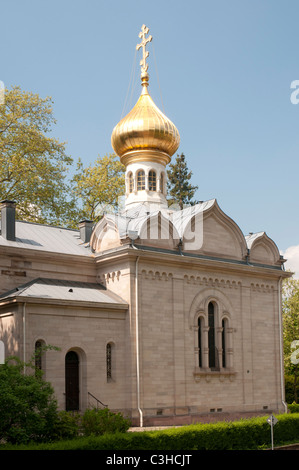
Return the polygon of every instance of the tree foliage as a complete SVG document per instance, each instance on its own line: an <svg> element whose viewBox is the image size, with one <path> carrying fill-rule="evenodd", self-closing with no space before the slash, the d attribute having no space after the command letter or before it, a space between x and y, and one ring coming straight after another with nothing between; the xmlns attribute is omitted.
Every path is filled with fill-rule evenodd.
<svg viewBox="0 0 299 470"><path fill-rule="evenodd" d="M176 159L174 163L169 164L169 168L167 172L168 176L168 184L169 204L178 204L181 210L186 205L193 205L197 203L193 198L198 187L191 184L192 171L189 171L186 160L184 153L176 156Z"/></svg>
<svg viewBox="0 0 299 470"><path fill-rule="evenodd" d="M82 218L87 218L97 221L108 207L117 207L118 197L124 193L124 167L115 155L111 154L97 159L94 164L84 167L81 159L78 160L76 172L72 179L68 178L73 159L66 155L65 144L50 136L53 126L56 122L53 115L52 101L50 97L42 98L37 94L23 91L18 87L14 87L10 90L6 90L4 104L0 106L0 200L16 200L17 219L33 222L60 225L74 228Z"/></svg>
<svg viewBox="0 0 299 470"><path fill-rule="evenodd" d="M29 442L30 440L41 441L51 438L57 422L57 404L51 384L43 380L39 371L35 369L32 362L25 365L32 368L32 373L24 373L24 368L25 364L16 357L11 357L0 368L0 439L13 443Z"/></svg>
<svg viewBox="0 0 299 470"><path fill-rule="evenodd" d="M116 209L118 205L118 198L124 194L125 180L125 169L115 154L110 154L103 157L98 156L94 165L90 165L85 168L80 158L77 167L77 171L72 181L73 189L81 219L86 218L94 221L98 221L104 212L112 209Z"/></svg>
<svg viewBox="0 0 299 470"><path fill-rule="evenodd" d="M17 216L23 220L54 224L63 224L67 218L70 208L67 198L69 188L66 179L68 167L72 164L73 159L65 154L65 144L50 136L52 125L56 122L53 116L52 101L50 97L40 98L38 94L23 91L18 87L14 87L10 90L6 90L4 103L0 107L0 198L17 201Z"/></svg>
<svg viewBox="0 0 299 470"><path fill-rule="evenodd" d="M299 355L297 352L299 349L299 280L289 278L283 281L283 332L284 354L284 365L286 374L293 379L293 384L294 400L297 404L298 398L297 394L298 372Z"/></svg>

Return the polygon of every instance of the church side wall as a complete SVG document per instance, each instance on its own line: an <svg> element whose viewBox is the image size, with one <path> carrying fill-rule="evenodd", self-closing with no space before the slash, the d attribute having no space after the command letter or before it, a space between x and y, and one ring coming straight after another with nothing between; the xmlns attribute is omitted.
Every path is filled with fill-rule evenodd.
<svg viewBox="0 0 299 470"><path fill-rule="evenodd" d="M53 384L60 408L65 407L65 355L70 350L76 351L80 360L80 405L83 410L88 404L88 391L112 409L123 410L138 420L137 399L136 336L136 286L138 303L140 367L140 405L145 418L183 417L209 414L283 410L281 401L280 346L278 307L278 275L263 276L251 269L251 275L228 265L221 268L201 263L193 258L167 257L156 253L146 254L132 250L130 255L113 259L102 259L95 263L83 262L82 273L71 265L48 260L42 267L43 260L31 260L32 266L27 265L26 279L40 277L48 272L59 278L89 280L100 282L129 303L128 311L86 308L75 305L26 304L26 359L31 358L36 340L41 340L48 344L59 347L61 351L48 351L45 357L46 379ZM8 354L17 354L23 359L22 343L24 310L21 303L14 307L1 307L0 333L7 339ZM218 371L208 367L208 302L215 304L215 335L221 363L222 320L226 319L226 367L220 366ZM7 257L1 257L1 269L21 270L29 260ZM114 374L108 381L106 371L106 346L112 344ZM202 331L202 365L199 364L198 317L203 318ZM21 276L2 274L2 278L16 284ZM136 268L138 273L138 287L136 283Z"/></svg>
<svg viewBox="0 0 299 470"><path fill-rule="evenodd" d="M60 409L65 409L65 357L67 352L71 350L78 354L80 363L79 369L80 373L80 409L84 410L91 400L92 405L96 406L95 400L88 396L88 391L95 397L111 409L122 409L126 408L124 389L124 384L126 367L125 354L125 311L117 311L101 309L85 309L77 307L64 306L50 307L40 306L31 304L26 307L26 323L28 356L33 353L36 341L42 340L45 344L57 347L59 351L47 351L44 359L43 368L46 372L45 379L53 385ZM107 380L107 367L106 346L109 342L113 347L112 352L112 370L111 379Z"/></svg>
<svg viewBox="0 0 299 470"><path fill-rule="evenodd" d="M166 271L164 266L142 263L140 274L140 358L141 364L142 404L145 415L152 416L226 412L267 412L266 410L283 410L281 388L280 358L277 280L256 277L252 283L252 277L221 273L212 275L209 271L201 270L174 269ZM203 315L207 320L207 305L210 300L217 305L215 334L217 338L219 350L221 350L222 319L226 318L228 322L226 354L226 367L220 366L220 370L215 371L205 367L199 367L198 358L198 316ZM206 343L203 347L205 357L209 356Z"/></svg>
<svg viewBox="0 0 299 470"><path fill-rule="evenodd" d="M5 359L12 356L17 356L23 359L23 349L21 343L23 332L23 326L22 309L20 305L8 305L1 308L0 319L0 339L4 342L5 348Z"/></svg>
<svg viewBox="0 0 299 470"><path fill-rule="evenodd" d="M193 413L204 413L221 411L232 411L236 406L236 410L243 409L244 395L243 376L241 327L242 323L240 281L224 275L217 277L208 272L201 272L195 277L192 272L184 276L184 300L185 336L190 338L186 350L186 367L188 386L186 400L186 404L191 407ZM220 351L222 320L224 316L229 320L230 336L229 346L230 366L223 368L221 362L221 355L219 359L219 370L212 371L208 364L208 346L207 341L202 340L202 348L203 352L202 367L199 367L198 334L198 317L204 317L204 329L202 336L208 335L208 318L207 311L209 302L213 302L217 307L215 314L215 341ZM236 331L240 332L236 338Z"/></svg>
<svg viewBox="0 0 299 470"><path fill-rule="evenodd" d="M94 260L92 258L64 256L55 253L47 254L30 251L23 251L20 255L16 249L8 250L6 247L5 252L0 252L0 295L19 286L41 277L55 279L61 279L86 282L96 282L96 272Z"/></svg>
<svg viewBox="0 0 299 470"><path fill-rule="evenodd" d="M179 370L179 363L176 368L174 353L175 353L174 342L180 350L181 348L180 342L185 340L174 330L173 311L173 283L172 276L153 270L142 270L139 276L140 286L139 295L140 317L139 315L140 337L140 361L141 365L140 369L141 383L141 404L146 414L159 413L165 412L173 414L177 394L176 387L180 385L181 380L180 376L184 369Z"/></svg>
<svg viewBox="0 0 299 470"><path fill-rule="evenodd" d="M276 406L281 407L282 396L281 391L280 358L280 344L278 306L278 293L277 284L270 285L266 286L262 281L258 283L251 283L250 289L251 297L251 309L253 340L253 359L252 363L253 373L253 383L258 384L254 388L253 397L255 402L267 405L270 409Z"/></svg>

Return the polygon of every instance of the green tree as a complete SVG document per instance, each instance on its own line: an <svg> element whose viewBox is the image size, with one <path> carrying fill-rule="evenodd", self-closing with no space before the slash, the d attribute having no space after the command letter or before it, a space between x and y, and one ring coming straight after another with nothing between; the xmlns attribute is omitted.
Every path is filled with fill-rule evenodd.
<svg viewBox="0 0 299 470"><path fill-rule="evenodd" d="M46 440L51 438L57 425L58 416L57 413L57 404L51 384L43 380L41 375L41 371L35 368L32 361L26 365L16 357L10 357L4 364L0 365L0 439L13 443L25 443L31 440L38 441ZM32 373L24 373L24 366L31 368Z"/></svg>
<svg viewBox="0 0 299 470"><path fill-rule="evenodd" d="M283 281L283 300L282 304L283 310L283 332L284 354L284 360L285 372L288 377L287 383L290 383L290 377L293 384L293 396L296 403L298 402L297 390L298 388L298 368L299 356L296 352L299 348L299 280L289 278Z"/></svg>
<svg viewBox="0 0 299 470"><path fill-rule="evenodd" d="M185 205L193 205L198 202L193 200L194 195L198 187L191 184L192 171L188 170L186 159L183 153L181 155L177 155L175 162L169 165L169 169L167 170L168 178L168 193L169 195L168 200L169 204L178 204L181 210Z"/></svg>
<svg viewBox="0 0 299 470"><path fill-rule="evenodd" d="M53 224L67 224L72 206L72 202L67 202L67 195L70 191L66 179L68 166L72 164L72 158L65 154L65 145L49 135L55 122L53 115L52 101L50 97L42 98L37 94L23 91L18 87L14 87L10 90L5 90L4 103L0 105L0 199L16 200L17 204L17 217L23 220Z"/></svg>
<svg viewBox="0 0 299 470"><path fill-rule="evenodd" d="M121 163L115 154L110 154L103 157L98 157L94 165L90 165L85 168L80 158L77 167L77 171L72 180L74 194L77 201L78 210L81 218L86 218L96 222L102 217L103 212L113 209L117 209L118 203L118 198L124 194L125 190L125 168Z"/></svg>

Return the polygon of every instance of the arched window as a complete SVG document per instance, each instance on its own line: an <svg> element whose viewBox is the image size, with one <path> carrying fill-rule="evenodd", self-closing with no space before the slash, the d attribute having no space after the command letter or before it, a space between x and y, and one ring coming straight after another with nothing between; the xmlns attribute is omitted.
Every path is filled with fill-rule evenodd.
<svg viewBox="0 0 299 470"><path fill-rule="evenodd" d="M233 365L233 329L231 323L232 322L230 310L218 297L211 296L204 304L204 308L202 308L203 302L203 295L199 295L199 302L195 303L195 309L193 311L194 351L194 361L195 367L193 373L196 381L200 380L200 377L207 375L219 375L223 374L231 376L235 375L235 371Z"/></svg>
<svg viewBox="0 0 299 470"><path fill-rule="evenodd" d="M149 190L152 191L156 191L156 172L152 170L150 171L149 172L149 181L148 179L149 186Z"/></svg>
<svg viewBox="0 0 299 470"><path fill-rule="evenodd" d="M134 186L133 179L133 175L131 171L128 175L128 192L131 193L133 192Z"/></svg>
<svg viewBox="0 0 299 470"><path fill-rule="evenodd" d="M137 190L145 190L145 172L143 170L139 170L137 174Z"/></svg>
<svg viewBox="0 0 299 470"><path fill-rule="evenodd" d="M213 302L210 302L208 306L208 324L209 328L208 335L209 360L209 367L212 369L219 369L218 352L216 345L215 324L215 306Z"/></svg>
<svg viewBox="0 0 299 470"><path fill-rule="evenodd" d="M36 370L42 370L43 366L42 355L42 351L43 341L39 340L35 342L35 366Z"/></svg>
<svg viewBox="0 0 299 470"><path fill-rule="evenodd" d="M114 372L114 347L113 343L108 343L106 346L106 370L107 382L112 381L115 370Z"/></svg>
<svg viewBox="0 0 299 470"><path fill-rule="evenodd" d="M163 195L164 193L164 175L165 174L161 173L160 180L160 190Z"/></svg>
<svg viewBox="0 0 299 470"><path fill-rule="evenodd" d="M198 366L201 367L203 366L203 319L204 318L200 317L198 319Z"/></svg>
<svg viewBox="0 0 299 470"><path fill-rule="evenodd" d="M227 319L223 319L222 322L222 366L223 368L227 367L227 356L226 349L227 335L227 331L228 323Z"/></svg>

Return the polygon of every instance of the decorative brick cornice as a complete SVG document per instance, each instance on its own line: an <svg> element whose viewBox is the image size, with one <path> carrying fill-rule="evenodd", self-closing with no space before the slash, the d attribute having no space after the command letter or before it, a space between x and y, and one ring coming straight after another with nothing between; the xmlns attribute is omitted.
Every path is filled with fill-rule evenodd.
<svg viewBox="0 0 299 470"><path fill-rule="evenodd" d="M221 288L230 288L228 289L234 288L236 289L242 286L242 282L239 280L237 281L225 279L215 278L210 277L206 276L197 276L191 275L191 276L186 274L184 277L186 283L189 284L203 285L205 286Z"/></svg>
<svg viewBox="0 0 299 470"><path fill-rule="evenodd" d="M274 286L269 284L259 283L251 283L250 287L252 291L256 292L271 293L274 291Z"/></svg>
<svg viewBox="0 0 299 470"><path fill-rule="evenodd" d="M162 272L155 270L147 270L143 269L141 272L141 274L144 279L157 280L161 281L162 280L167 281L172 280L174 274L163 271L164 272Z"/></svg>

